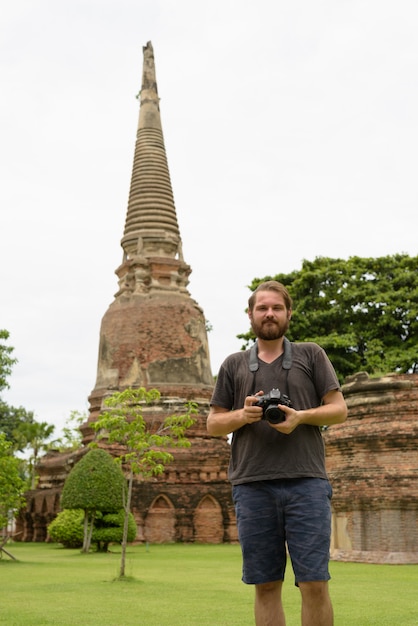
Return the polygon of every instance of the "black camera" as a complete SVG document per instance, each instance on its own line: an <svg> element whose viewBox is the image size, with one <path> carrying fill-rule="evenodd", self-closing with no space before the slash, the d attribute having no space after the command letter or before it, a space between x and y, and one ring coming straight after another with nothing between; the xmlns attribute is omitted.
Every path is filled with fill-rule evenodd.
<svg viewBox="0 0 418 626"><path fill-rule="evenodd" d="M262 396L260 396L254 406L260 406L263 410L263 418L271 423L276 424L285 421L286 417L284 412L276 405L280 404L288 407L292 407L289 397L281 393L279 389L275 388L268 393Z"/></svg>

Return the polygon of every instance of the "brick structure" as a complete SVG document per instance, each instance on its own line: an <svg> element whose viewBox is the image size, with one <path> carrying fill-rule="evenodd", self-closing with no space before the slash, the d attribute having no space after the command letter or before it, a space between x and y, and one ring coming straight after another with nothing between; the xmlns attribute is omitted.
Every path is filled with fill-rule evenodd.
<svg viewBox="0 0 418 626"><path fill-rule="evenodd" d="M145 48L138 128L125 227L121 244L123 251L122 264L116 270L119 287L114 299L102 319L96 384L89 398L90 412L87 422L81 427L84 447L73 454L48 453L39 464L40 480L38 489L27 494L28 507L19 517L18 528L24 541L42 541L47 539L47 524L58 514L61 489L70 469L88 449L87 445L93 438L91 424L101 412L104 399L114 391L132 387L157 388L161 394L160 402L151 408L145 407L144 415L149 421L183 411L185 402L191 400L197 403L199 412L196 424L188 432L192 448L176 450L174 462L168 466L164 476L144 482L136 481L133 494L133 512L138 524L138 539L155 542L176 541L227 542L236 540L235 518L227 475L229 445L227 440L207 437L206 420L213 386L204 313L186 290L191 269L184 261L162 130L153 49L149 42Z"/></svg>
<svg viewBox="0 0 418 626"><path fill-rule="evenodd" d="M332 557L338 560L384 563L418 563L418 374L390 375L372 380L366 373L360 373L347 380L343 390L349 409L349 416L345 423L332 426L325 434L327 454L327 469L334 489L333 506L333 534Z"/></svg>

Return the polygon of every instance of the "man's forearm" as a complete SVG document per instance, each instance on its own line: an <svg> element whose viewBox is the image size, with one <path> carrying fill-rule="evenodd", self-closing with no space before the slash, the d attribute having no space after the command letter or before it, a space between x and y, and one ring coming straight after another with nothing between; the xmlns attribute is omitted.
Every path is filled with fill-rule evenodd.
<svg viewBox="0 0 418 626"><path fill-rule="evenodd" d="M321 406L315 408L298 411L298 415L300 419L300 423L317 426L328 426L330 425L344 422L347 417L347 407L343 396L339 390L326 395Z"/></svg>
<svg viewBox="0 0 418 626"><path fill-rule="evenodd" d="M244 418L244 409L240 409L232 411L217 410L212 408L209 413L207 420L207 430L210 435L215 436L225 436L241 428L246 422Z"/></svg>

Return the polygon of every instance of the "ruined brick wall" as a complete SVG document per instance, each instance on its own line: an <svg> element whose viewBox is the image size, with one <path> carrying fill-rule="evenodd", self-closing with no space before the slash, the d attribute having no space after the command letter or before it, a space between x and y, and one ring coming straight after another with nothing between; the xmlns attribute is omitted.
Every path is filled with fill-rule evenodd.
<svg viewBox="0 0 418 626"><path fill-rule="evenodd" d="M333 426L324 433L327 453L327 469L334 489L333 506L333 532L332 555L336 559L372 562L418 563L418 375L391 375L371 380L366 373L362 373L352 377L343 388L350 415L345 423Z"/></svg>

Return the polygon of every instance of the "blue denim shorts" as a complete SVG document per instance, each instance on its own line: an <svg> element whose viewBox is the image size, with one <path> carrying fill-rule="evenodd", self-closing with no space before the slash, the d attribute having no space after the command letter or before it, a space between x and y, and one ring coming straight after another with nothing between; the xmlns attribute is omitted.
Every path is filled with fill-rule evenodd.
<svg viewBox="0 0 418 626"><path fill-rule="evenodd" d="M287 557L286 544L291 560L297 586L299 582L325 581L330 579L328 567L330 554L331 516L331 505L332 489L328 480L317 478L292 479L264 481L236 485L232 488L236 512L239 539L243 557L243 582L250 584L260 584L284 579Z"/></svg>

